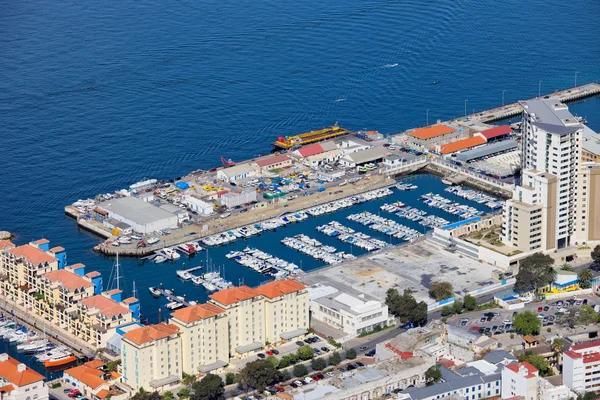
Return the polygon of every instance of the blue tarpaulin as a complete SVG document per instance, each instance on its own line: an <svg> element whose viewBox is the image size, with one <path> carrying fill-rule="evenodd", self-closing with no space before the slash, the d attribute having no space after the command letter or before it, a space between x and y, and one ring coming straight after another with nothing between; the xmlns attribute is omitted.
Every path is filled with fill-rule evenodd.
<svg viewBox="0 0 600 400"><path fill-rule="evenodd" d="M174 184L175 187L179 189L184 190L189 188L189 186L186 182L180 181Z"/></svg>

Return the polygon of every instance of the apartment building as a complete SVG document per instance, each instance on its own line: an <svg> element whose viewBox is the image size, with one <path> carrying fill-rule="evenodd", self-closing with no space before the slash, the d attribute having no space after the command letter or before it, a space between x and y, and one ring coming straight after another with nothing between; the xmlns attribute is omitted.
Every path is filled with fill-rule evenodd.
<svg viewBox="0 0 600 400"><path fill-rule="evenodd" d="M579 170L577 212L574 239L576 243L587 243L600 241L600 163L594 162L583 162Z"/></svg>
<svg viewBox="0 0 600 400"><path fill-rule="evenodd" d="M124 383L135 389L143 388L147 390L164 390L180 383L183 368L181 338L179 328L172 324L161 323L132 330L126 333L121 342L122 370Z"/></svg>
<svg viewBox="0 0 600 400"><path fill-rule="evenodd" d="M578 393L591 392L600 390L600 340L578 344L571 346L569 350L563 353L563 382L570 388Z"/></svg>
<svg viewBox="0 0 600 400"><path fill-rule="evenodd" d="M134 298L125 299L129 302L121 301L121 290L115 289L95 296L82 299L78 304L79 308L78 317L75 324L75 334L96 347L103 347L107 340L114 334L117 327L130 324L135 321L133 309L140 303Z"/></svg>
<svg viewBox="0 0 600 400"><path fill-rule="evenodd" d="M48 400L49 396L48 389L44 381L44 376L36 372L24 364L4 353L0 355L0 392L3 400Z"/></svg>
<svg viewBox="0 0 600 400"><path fill-rule="evenodd" d="M556 191L557 179L554 175L531 170L523 171L522 178L523 184L515 188L512 199L506 201L504 208L504 222L502 230L504 244L515 247L524 252L541 251L554 248L556 241Z"/></svg>
<svg viewBox="0 0 600 400"><path fill-rule="evenodd" d="M255 290L264 297L265 337L265 341L274 344L286 340L291 340L308 332L309 320L308 292L305 286L295 281L294 280L277 280L260 286Z"/></svg>
<svg viewBox="0 0 600 400"><path fill-rule="evenodd" d="M546 251L570 246L575 231L578 194L577 187L580 164L583 126L569 111L567 106L555 100L534 99L520 103L523 108L522 131L522 154L523 182L521 187L514 190L512 202L508 202L504 211L505 217L503 240L507 245L515 245L524 251L530 251L531 243L525 243L525 239L521 237L533 222L527 219L526 207L518 202L532 206L540 203L546 207L546 214L542 213L542 223L549 233L546 238L541 240L541 245L537 250ZM517 240L514 240L515 210L518 210L517 225Z"/></svg>
<svg viewBox="0 0 600 400"><path fill-rule="evenodd" d="M182 353L182 371L190 374L199 372L206 373L216 370L225 366L229 363L229 329L227 315L225 310L211 303L207 303L188 307L173 312L170 323L179 329L183 349Z"/></svg>
<svg viewBox="0 0 600 400"><path fill-rule="evenodd" d="M584 124L583 136L582 151L582 160L585 162L593 162L600 163L600 135L595 132L590 128Z"/></svg>
<svg viewBox="0 0 600 400"><path fill-rule="evenodd" d="M502 369L502 399L516 398L520 398L524 400L567 400L572 397L572 393L566 385L559 385L555 386L545 379L539 376L539 372L534 366L527 362L509 364Z"/></svg>
<svg viewBox="0 0 600 400"><path fill-rule="evenodd" d="M230 358L241 357L245 354L252 352L264 347L265 343L265 315L264 298L258 291L247 286L241 286L219 291L210 295L210 302L220 308L224 309L228 320L229 342L229 350Z"/></svg>

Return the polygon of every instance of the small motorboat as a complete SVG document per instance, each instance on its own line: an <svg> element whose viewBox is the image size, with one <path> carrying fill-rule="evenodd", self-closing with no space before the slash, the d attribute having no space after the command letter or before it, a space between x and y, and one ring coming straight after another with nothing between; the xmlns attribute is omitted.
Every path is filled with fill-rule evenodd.
<svg viewBox="0 0 600 400"><path fill-rule="evenodd" d="M149 291L153 297L158 298L161 296L161 292L155 287L151 287L150 286Z"/></svg>
<svg viewBox="0 0 600 400"><path fill-rule="evenodd" d="M71 353L65 353L52 357L47 360L43 362L43 364L46 368L51 367L55 367L65 365L73 362L77 360L77 357L75 356Z"/></svg>

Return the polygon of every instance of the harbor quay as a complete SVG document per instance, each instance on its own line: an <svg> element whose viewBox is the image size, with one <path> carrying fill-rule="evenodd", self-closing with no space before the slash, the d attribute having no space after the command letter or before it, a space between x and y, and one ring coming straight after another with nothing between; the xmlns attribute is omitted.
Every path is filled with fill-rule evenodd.
<svg viewBox="0 0 600 400"><path fill-rule="evenodd" d="M222 158L222 166L205 171L199 170L170 182L159 182L155 179L144 180L114 193L100 194L91 199L77 201L65 208L65 213L75 219L80 227L106 239L93 249L105 254L139 257L155 255L169 259L161 250L196 243L213 243L233 234L244 235L256 225L266 221L272 223L286 215L394 184L394 176L410 173L431 164L432 170L453 182L465 182L510 198L512 181L510 177L518 170L517 142L520 137L519 127L493 126L488 123L518 115L523 111L520 102L384 137L376 131L361 131L352 133L345 129L334 127L278 139L274 143L278 150L276 154L239 162ZM599 94L600 85L591 83L545 95L544 98L567 102ZM417 157L424 157L423 164L416 168Z"/></svg>

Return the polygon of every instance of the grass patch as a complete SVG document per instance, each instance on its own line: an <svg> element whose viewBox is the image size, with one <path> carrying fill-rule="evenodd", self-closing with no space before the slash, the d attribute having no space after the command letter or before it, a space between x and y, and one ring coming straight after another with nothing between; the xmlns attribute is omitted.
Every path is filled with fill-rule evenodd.
<svg viewBox="0 0 600 400"><path fill-rule="evenodd" d="M389 325L389 326L382 327L378 326L371 331L362 333L357 337L362 337L360 338L367 336L389 329L393 327L393 325Z"/></svg>

